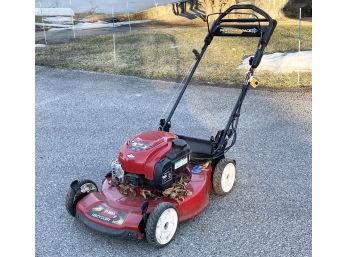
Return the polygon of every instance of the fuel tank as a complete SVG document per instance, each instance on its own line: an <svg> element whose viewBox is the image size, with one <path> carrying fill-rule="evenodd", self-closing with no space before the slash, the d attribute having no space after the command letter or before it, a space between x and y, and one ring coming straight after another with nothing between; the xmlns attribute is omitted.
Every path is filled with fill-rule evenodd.
<svg viewBox="0 0 348 257"><path fill-rule="evenodd" d="M118 159L122 167L125 172L137 174L146 176L145 178L152 181L154 177L154 168L157 162L166 156L166 155L172 148L172 141L176 139L176 135L172 133L163 131L159 131L148 131L142 132L132 137L125 142L121 147L119 152Z"/></svg>

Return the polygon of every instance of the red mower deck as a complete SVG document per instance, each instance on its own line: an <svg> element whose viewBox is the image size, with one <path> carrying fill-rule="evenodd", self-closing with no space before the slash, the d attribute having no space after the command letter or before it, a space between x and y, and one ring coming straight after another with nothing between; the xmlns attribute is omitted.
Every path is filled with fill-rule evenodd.
<svg viewBox="0 0 348 257"><path fill-rule="evenodd" d="M114 186L109 185L109 179L106 179L102 185L101 192L92 192L79 201L76 207L76 217L88 226L100 232L121 237L129 237L141 239L145 236L139 230L139 225L143 217L141 211L141 207L145 200L143 196L137 195L136 197L124 195ZM209 193L211 189L211 167L207 167L198 174L193 174L190 182L188 188L193 194L185 197L182 201L178 201L165 197L155 200L149 200L148 212L150 213L162 201L173 203L178 210L180 222L191 218L203 211L208 204L209 198Z"/></svg>

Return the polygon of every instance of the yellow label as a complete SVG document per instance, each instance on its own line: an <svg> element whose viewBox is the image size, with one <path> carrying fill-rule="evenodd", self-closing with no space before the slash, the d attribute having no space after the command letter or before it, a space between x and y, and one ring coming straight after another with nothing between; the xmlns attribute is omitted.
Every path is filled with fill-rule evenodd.
<svg viewBox="0 0 348 257"><path fill-rule="evenodd" d="M256 88L258 86L259 82L256 78L252 77L251 77L250 81L250 85L254 88Z"/></svg>

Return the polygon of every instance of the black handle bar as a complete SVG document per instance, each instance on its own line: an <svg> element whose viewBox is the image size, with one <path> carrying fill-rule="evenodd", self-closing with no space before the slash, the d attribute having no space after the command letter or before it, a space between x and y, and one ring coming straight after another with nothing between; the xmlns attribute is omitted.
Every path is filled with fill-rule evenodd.
<svg viewBox="0 0 348 257"><path fill-rule="evenodd" d="M273 20L267 13L258 7L254 5L248 4L237 4L231 6L223 12L221 14L218 18L217 21L222 19L223 18L234 10L252 10L264 17L269 22Z"/></svg>
<svg viewBox="0 0 348 257"><path fill-rule="evenodd" d="M213 142L218 142L217 153L216 158L225 153L224 151L229 149L235 143L235 133L241 106L247 91L250 84L250 79L253 74L254 70L259 64L263 55L264 50L271 37L274 30L277 24L268 14L259 8L253 5L246 4L244 5L233 5L224 12L219 14L219 17L215 21L211 29L209 27L208 18L207 16L208 29L208 33L204 41L204 44L200 52L194 49L193 53L195 54L196 60L190 72L186 78L182 88L171 110L166 119L161 119L159 130L170 131L171 123L171 119L175 111L203 56L208 47L215 36L231 36L254 37L259 37L260 39L256 52L250 63L251 67L246 76L243 86L242 91L232 112L228 122L224 130L219 131ZM262 16L260 19L255 13L245 13L235 12L232 14L247 14L252 16L255 18L248 18L224 19L225 16L229 14L234 10L252 10ZM230 146L226 148L227 141L232 136L234 138ZM231 32L227 30L231 28ZM267 23L266 26L262 24Z"/></svg>
<svg viewBox="0 0 348 257"><path fill-rule="evenodd" d="M259 37L260 39L259 45L257 50L251 62L251 66L255 68L260 64L263 54L264 50L268 43L277 24L276 20L272 19L266 12L256 6L248 4L239 4L230 6L227 10L221 13L214 13L207 16L208 34L206 38L206 41L209 45L214 36L235 37ZM230 14L247 14L252 16L255 18L246 18L224 19L225 15L226 16ZM209 16L219 14L218 18L214 22L211 28L209 28ZM238 12L240 10L246 11L251 10L263 17L259 18L256 14L252 13ZM232 11L237 10L237 12Z"/></svg>

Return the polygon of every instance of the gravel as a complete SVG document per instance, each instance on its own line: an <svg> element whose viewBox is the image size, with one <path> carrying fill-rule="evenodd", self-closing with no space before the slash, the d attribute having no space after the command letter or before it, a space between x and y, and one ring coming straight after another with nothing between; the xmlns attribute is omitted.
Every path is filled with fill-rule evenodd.
<svg viewBox="0 0 348 257"><path fill-rule="evenodd" d="M91 230L68 215L64 207L64 198L71 181L77 178L89 178L100 183L122 143L130 136L142 130L156 129L160 118L172 95L177 84L168 82L148 80L126 76L36 67L36 252L36 256L233 256L311 256L311 92L289 92L258 90L250 90L244 102L238 129L237 143L227 156L237 160L237 181L231 193L223 198L211 194L209 206L198 216L180 225L175 238L171 244L161 249L154 249L145 241L120 240ZM172 120L172 131L206 139L224 126L240 89L193 85L188 90Z"/></svg>

